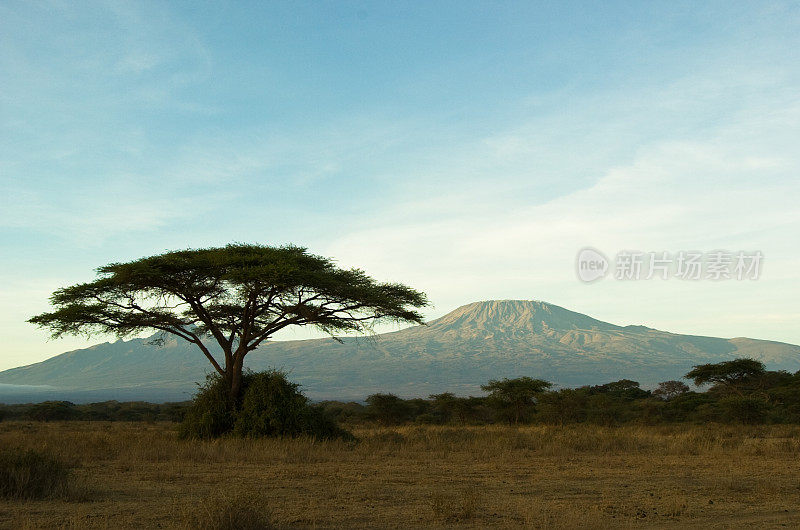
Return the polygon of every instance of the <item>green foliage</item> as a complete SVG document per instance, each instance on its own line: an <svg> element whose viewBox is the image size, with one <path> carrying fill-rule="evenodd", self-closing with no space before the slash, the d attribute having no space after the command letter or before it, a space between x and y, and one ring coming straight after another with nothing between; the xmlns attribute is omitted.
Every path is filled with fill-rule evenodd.
<svg viewBox="0 0 800 530"><path fill-rule="evenodd" d="M243 386L241 380L245 356L278 331L289 326L314 326L328 333L370 330L376 322L422 323L424 317L417 309L428 304L426 294L399 283L379 283L359 269L339 269L331 259L311 254L304 247L232 244L224 247L169 252L126 263L114 263L98 268L97 280L58 289L49 299L55 310L32 317L29 322L49 330L53 337L73 335L113 334L121 338L152 330L174 335L195 345L222 377L232 400L239 401ZM203 341L209 337L216 341L222 350L224 363L220 363Z"/></svg>
<svg viewBox="0 0 800 530"><path fill-rule="evenodd" d="M692 421L703 421L710 420L707 414L703 411L708 409L714 402L714 397L707 393L687 392L670 400L662 410L662 414L665 421L677 422Z"/></svg>
<svg viewBox="0 0 800 530"><path fill-rule="evenodd" d="M487 404L486 398L476 397L469 396L465 398L461 397L457 398L454 407L455 418L462 424L471 423L486 423L492 420L492 416L493 412Z"/></svg>
<svg viewBox="0 0 800 530"><path fill-rule="evenodd" d="M645 399L637 400L631 404L632 408L631 416L628 421L634 421L648 425L654 425L664 422L664 410L666 405L662 400L651 398Z"/></svg>
<svg viewBox="0 0 800 530"><path fill-rule="evenodd" d="M591 393L596 394L609 394L619 399L628 400L643 399L649 397L650 393L640 388L640 384L635 381L624 379L602 385L591 387Z"/></svg>
<svg viewBox="0 0 800 530"><path fill-rule="evenodd" d="M142 402L129 402L107 401L106 402L83 404L74 404L67 402L48 402L32 404L22 404L8 405L0 409L5 412L7 420L22 420L31 419L43 421L59 420L104 421L166 421L179 422L188 408L188 403L171 403L157 404Z"/></svg>
<svg viewBox="0 0 800 530"><path fill-rule="evenodd" d="M489 393L487 403L494 407L503 419L511 423L518 423L526 421L529 415L532 414L536 396L548 389L552 384L544 380L527 377L522 377L514 379L492 380L485 385L481 385L481 389Z"/></svg>
<svg viewBox="0 0 800 530"><path fill-rule="evenodd" d="M743 387L754 379L762 376L765 372L765 365L756 359L740 358L735 360L712 364L697 365L683 377L691 380L698 386L709 384L715 385L715 390L722 390L731 391L739 395L743 395Z"/></svg>
<svg viewBox="0 0 800 530"><path fill-rule="evenodd" d="M430 404L429 423L444 424L453 422L462 424L473 423L485 423L490 420L493 413L490 409L486 407L486 398L474 397L458 397L451 393L448 392L429 396Z"/></svg>
<svg viewBox="0 0 800 530"><path fill-rule="evenodd" d="M235 404L231 399L225 381L217 374L208 374L205 384L200 386L189 408L186 412L179 429L179 437L183 439L210 439L220 437L231 432L236 421ZM244 377L244 384L247 385L247 373Z"/></svg>
<svg viewBox="0 0 800 530"><path fill-rule="evenodd" d="M550 392L540 395L538 399L538 407L539 411L537 416L540 421L550 424L556 424L577 423L587 421L589 393L587 387L575 389L561 389L555 392Z"/></svg>
<svg viewBox="0 0 800 530"><path fill-rule="evenodd" d="M385 394L379 393L371 395L366 398L367 406L366 412L367 417L384 425L396 425L407 421L413 417L413 405L393 394Z"/></svg>
<svg viewBox="0 0 800 530"><path fill-rule="evenodd" d="M493 380L483 387L491 392L488 397L462 397L448 392L432 395L427 399L402 399L393 394L381 393L370 395L365 403L328 401L314 406L281 373L244 374L245 391L241 400L234 403L218 375L212 376L201 389L194 403L172 403L164 404L107 402L82 405L60 402L5 406L6 420L37 419L44 421L59 419L117 421L180 421L185 415L186 421L181 430L183 437L212 438L225 435L256 436L294 436L300 433L319 437L348 437L336 426L338 421L348 423L377 422L387 426L413 422L428 424L484 424L497 422L562 424L583 422L610 425L629 423L653 424L663 422L791 423L800 425L800 372L793 374L781 371L761 371L756 360L755 370L735 376L736 392L721 383L704 392L689 391L688 386L679 381L664 381L651 393L632 380L621 380L601 385L550 390L547 381L528 378Z"/></svg>
<svg viewBox="0 0 800 530"><path fill-rule="evenodd" d="M631 400L617 394L610 392L602 393L590 394L587 400L587 407L586 414L588 422L603 425L616 425L632 420L632 413Z"/></svg>
<svg viewBox="0 0 800 530"><path fill-rule="evenodd" d="M800 372L788 379L784 384L768 389L767 393L769 401L772 405L773 409L772 413L776 421L788 423L796 423L800 424Z"/></svg>
<svg viewBox="0 0 800 530"><path fill-rule="evenodd" d="M289 382L281 371L268 371L255 373L245 373L243 377L243 390L241 403L235 403L231 400L224 380L216 374L210 376L201 388L186 415L179 431L180 438L192 438L209 439L229 435L241 437L291 437L304 435L320 439L338 438L349 439L353 436L341 429L323 407L310 405L307 399L299 390L299 385Z"/></svg>
<svg viewBox="0 0 800 530"><path fill-rule="evenodd" d="M289 382L283 374L275 371L248 374L241 406L239 408L233 428L233 433L240 437L281 436L295 436L307 430L308 408L308 400L299 391L299 385Z"/></svg>
<svg viewBox="0 0 800 530"><path fill-rule="evenodd" d="M428 397L432 401L431 405L430 420L425 423L433 423L442 424L450 422L454 417L458 408L459 400L454 394L447 392L439 394L431 395Z"/></svg>
<svg viewBox="0 0 800 530"><path fill-rule="evenodd" d="M770 408L769 404L765 400L757 398L751 397L730 396L722 399L717 403L720 413L720 419L726 422L735 423L754 424L763 423L767 418Z"/></svg>
<svg viewBox="0 0 800 530"><path fill-rule="evenodd" d="M311 254L304 247L231 244L224 247L169 252L126 263L114 263L97 268L99 278L93 282L58 289L50 298L57 311L32 317L30 322L50 329L55 336L99 332L116 334L121 337L153 328L175 333L189 339L207 334L216 336L217 331L234 337L233 343L241 342L244 330L252 340L269 333L277 322L299 325L313 324L327 331L360 329L362 321L353 316L358 313L380 319L421 322L423 316L412 308L427 305L426 295L400 284L376 282L359 269L339 269L331 259ZM278 320L270 316L276 308L289 313Z"/></svg>
<svg viewBox="0 0 800 530"><path fill-rule="evenodd" d="M684 382L672 380L659 383L658 387L653 391L653 395L663 400L668 401L686 393L691 389Z"/></svg>
<svg viewBox="0 0 800 530"><path fill-rule="evenodd" d="M354 422L359 420L365 416L365 406L356 402L349 402L345 403L336 401L327 401L319 404L320 407L324 409L325 413L338 422Z"/></svg>
<svg viewBox="0 0 800 530"><path fill-rule="evenodd" d="M28 417L33 420L38 421L51 421L68 420L72 419L76 416L75 411L75 405L67 401L48 401L36 404L31 407L28 412Z"/></svg>
<svg viewBox="0 0 800 530"><path fill-rule="evenodd" d="M41 499L65 493L70 473L67 465L50 455L32 450L10 449L0 450L0 498L25 499Z"/></svg>

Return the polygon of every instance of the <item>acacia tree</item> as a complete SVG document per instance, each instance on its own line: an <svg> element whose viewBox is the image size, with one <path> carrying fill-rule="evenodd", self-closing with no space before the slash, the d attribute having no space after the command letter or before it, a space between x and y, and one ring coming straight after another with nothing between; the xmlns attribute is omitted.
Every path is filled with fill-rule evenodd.
<svg viewBox="0 0 800 530"><path fill-rule="evenodd" d="M653 391L653 395L658 397L663 400L668 401L686 393L690 390L689 386L680 381L671 380L659 383L658 387Z"/></svg>
<svg viewBox="0 0 800 530"><path fill-rule="evenodd" d="M762 362L747 358L740 358L734 360L711 364L697 365L683 377L693 381L695 385L711 384L718 385L735 393L739 396L743 396L742 388L747 382L764 374L766 369Z"/></svg>
<svg viewBox="0 0 800 530"><path fill-rule="evenodd" d="M402 423L407 420L412 416L412 408L410 403L393 394L377 393L366 397L367 407L367 415L375 419L380 423L387 425L394 425Z"/></svg>
<svg viewBox="0 0 800 530"><path fill-rule="evenodd" d="M422 323L422 315L416 310L428 304L425 294L400 283L378 283L359 269L340 269L330 259L308 253L306 248L291 245L277 247L243 244L231 244L224 247L175 251L123 263L114 263L97 268L97 280L59 289L49 299L55 310L32 317L29 321L49 330L54 338L69 335L113 334L120 338L154 330L177 336L195 345L225 381L232 403L237 404L241 393L243 365L246 356L278 331L290 326L314 326L334 336L337 332L367 332L376 322ZM208 340L216 342L223 353L218 361L207 344Z"/></svg>
<svg viewBox="0 0 800 530"><path fill-rule="evenodd" d="M523 418L526 412L535 402L537 396L551 387L552 383L544 380L527 377L522 377L514 379L491 380L485 385L481 385L481 389L489 393L488 401L502 409L510 409L514 419L508 417L514 423L519 423Z"/></svg>

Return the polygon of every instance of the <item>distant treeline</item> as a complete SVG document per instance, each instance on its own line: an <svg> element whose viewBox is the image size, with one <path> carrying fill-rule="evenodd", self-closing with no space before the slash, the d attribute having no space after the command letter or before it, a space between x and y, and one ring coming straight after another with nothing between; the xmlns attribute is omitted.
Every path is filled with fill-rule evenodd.
<svg viewBox="0 0 800 530"><path fill-rule="evenodd" d="M641 388L638 382L625 379L601 385L552 390L549 382L528 377L490 381L481 387L488 395L484 397L458 397L451 393L431 395L427 398L403 399L393 394L378 393L367 397L366 403L327 401L320 404L326 412L343 424L373 423L396 425L409 423L442 424L541 423L545 424L590 423L608 425L627 423L651 424L684 422L759 423L800 423L800 371L794 374L783 371L767 371L762 363L749 359L696 366L684 377L699 386L708 385L708 391L697 392L681 381L663 381L652 391ZM0 419L19 420L181 421L190 403L155 404L140 402L108 402L77 405L62 400L43 403L0 407Z"/></svg>
<svg viewBox="0 0 800 530"><path fill-rule="evenodd" d="M190 402L157 404L142 402L126 402L110 401L86 404L76 404L66 401L46 401L41 403L29 404L0 405L0 421L7 420L59 421L70 420L97 421L169 421L178 422L182 420Z"/></svg>
<svg viewBox="0 0 800 530"><path fill-rule="evenodd" d="M375 394L367 398L367 404L330 402L324 403L325 408L343 423L376 422L386 425L396 425L410 422L436 424L535 423L549 424L590 423L605 425L628 423L654 424L683 422L758 423L800 423L800 371L794 374L783 371L767 371L762 363L748 358L697 366L684 377L697 385L710 385L706 392L691 391L688 385L680 381L664 381L651 391L642 389L638 382L625 379L601 385L551 390L550 382L526 377L491 381L481 388L489 394L485 397L458 397L450 393L433 395L426 399L403 399L391 394Z"/></svg>

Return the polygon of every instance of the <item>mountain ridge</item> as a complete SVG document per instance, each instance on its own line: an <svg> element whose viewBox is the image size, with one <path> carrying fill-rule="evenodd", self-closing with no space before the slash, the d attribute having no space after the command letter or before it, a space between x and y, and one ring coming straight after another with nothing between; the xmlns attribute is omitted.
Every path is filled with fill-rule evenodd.
<svg viewBox="0 0 800 530"><path fill-rule="evenodd" d="M466 304L426 324L368 337L342 337L340 342L330 338L267 342L247 357L246 365L252 369L283 368L315 399L361 399L373 392L392 392L409 397L450 390L462 394L479 392L479 385L491 378L529 376L542 377L564 386L603 383L625 377L651 386L662 380L680 378L692 365L747 356L761 359L772 369L800 370L800 346L743 337L731 339L671 333L639 325L619 326L539 300L489 300ZM53 395L104 390L126 396L158 392L186 400L211 367L206 360L192 345L172 338L159 347L148 344L148 339L108 342L61 354L41 362L0 372L0 385L54 385ZM0 402L5 397L0 387Z"/></svg>

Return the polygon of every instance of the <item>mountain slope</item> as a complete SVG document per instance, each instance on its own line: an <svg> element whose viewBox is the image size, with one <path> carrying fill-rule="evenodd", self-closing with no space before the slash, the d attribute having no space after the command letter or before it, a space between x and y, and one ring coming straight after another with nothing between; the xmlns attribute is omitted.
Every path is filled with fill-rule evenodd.
<svg viewBox="0 0 800 530"><path fill-rule="evenodd" d="M418 396L448 390L464 394L477 392L479 385L489 379L527 375L545 378L562 385L596 384L629 377L649 386L663 380L679 378L695 364L749 356L763 360L772 369L800 370L800 346L744 338L728 339L673 334L641 326L618 326L541 301L504 300L471 303L425 325L365 338L344 338L341 343L329 338L267 343L248 356L247 364L251 369L280 368L288 370L292 379L301 383L311 398L362 399L372 392L385 391ZM113 389L111 395L147 397L154 394L186 398L210 367L200 352L179 340L169 340L161 347L151 346L146 338L103 344L59 355L41 363L0 372L0 385L49 385L60 390L48 390L52 395Z"/></svg>

